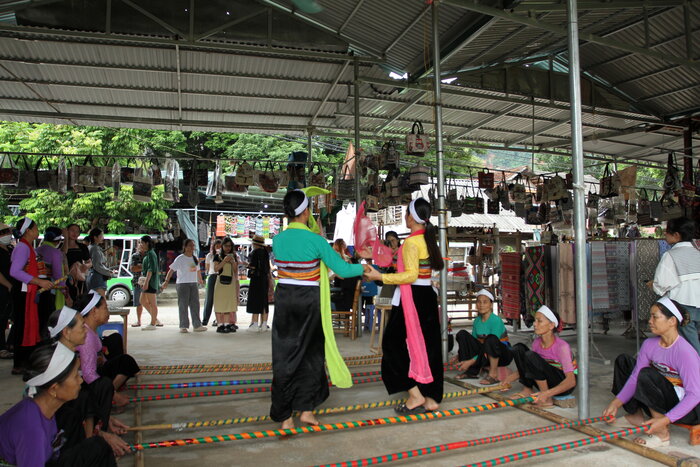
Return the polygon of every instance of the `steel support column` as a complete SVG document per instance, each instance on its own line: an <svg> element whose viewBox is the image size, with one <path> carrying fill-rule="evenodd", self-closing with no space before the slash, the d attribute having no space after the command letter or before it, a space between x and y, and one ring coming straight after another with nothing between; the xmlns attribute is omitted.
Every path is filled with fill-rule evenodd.
<svg viewBox="0 0 700 467"><path fill-rule="evenodd" d="M361 202L361 189L360 176L361 172L358 157L360 146L360 109L359 86L359 62L356 57L353 62L353 78L354 114L354 134L355 180L356 211L359 207Z"/></svg>
<svg viewBox="0 0 700 467"><path fill-rule="evenodd" d="M442 125L441 77L440 68L441 67L439 33L439 11L438 2L432 2L432 37L434 72L433 76L434 98L435 138L437 165L438 189L438 220L440 253L443 258L447 258L447 221L445 205L445 194L443 154ZM448 330L447 322L448 318L447 307L447 265L440 273L440 291L439 298L441 313L441 328L443 361L447 363L448 355Z"/></svg>
<svg viewBox="0 0 700 467"><path fill-rule="evenodd" d="M575 253L574 261L576 292L576 301L578 377L578 418L587 418L589 413L589 360L587 280L585 210L585 194L583 152L582 113L580 85L580 67L577 10L577 0L567 0L568 14L569 75L571 118L572 154L574 185L574 223Z"/></svg>

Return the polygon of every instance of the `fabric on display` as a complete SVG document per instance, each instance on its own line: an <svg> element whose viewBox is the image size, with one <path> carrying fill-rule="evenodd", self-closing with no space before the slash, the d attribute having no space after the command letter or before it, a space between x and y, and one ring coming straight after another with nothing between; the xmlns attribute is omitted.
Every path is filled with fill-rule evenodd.
<svg viewBox="0 0 700 467"><path fill-rule="evenodd" d="M559 286L558 303L559 301L558 312L563 322L567 324L576 324L575 292L574 269L574 245L569 243L561 243L558 245L559 269L558 280Z"/></svg>
<svg viewBox="0 0 700 467"><path fill-rule="evenodd" d="M334 241L340 238L344 240L347 245L354 245L354 241L353 228L356 210L354 203L349 203L336 214L336 221L334 235Z"/></svg>
<svg viewBox="0 0 700 467"><path fill-rule="evenodd" d="M616 311L629 310L630 306L629 279L629 244L626 242L605 242L605 252L606 270L608 283L609 311Z"/></svg>
<svg viewBox="0 0 700 467"><path fill-rule="evenodd" d="M525 251L526 263L525 279L526 287L526 305L528 313L532 315L545 303L545 255L543 246L527 247Z"/></svg>
<svg viewBox="0 0 700 467"><path fill-rule="evenodd" d="M646 285L646 281L653 280L656 268L660 259L659 241L651 239L639 239L634 242L635 260L633 263L635 266L636 279L634 283L635 287L635 304L634 308L638 320L648 320L651 307L656 300L658 296Z"/></svg>
<svg viewBox="0 0 700 467"><path fill-rule="evenodd" d="M557 275L553 274L559 270L558 249L556 245L544 245L545 253L545 301L544 303L548 305L550 309L559 313L558 307L559 303L558 297L559 295L559 283Z"/></svg>
<svg viewBox="0 0 700 467"><path fill-rule="evenodd" d="M185 233L187 238L193 240L195 243L195 245L199 245L199 235L198 228L192 221L188 213L181 209L178 209L176 212L177 219L179 224L181 228Z"/></svg>
<svg viewBox="0 0 700 467"><path fill-rule="evenodd" d="M591 278L591 287L592 309L594 311L610 310L609 286L608 279L607 266L604 242L593 242L590 244L591 256L590 264Z"/></svg>
<svg viewBox="0 0 700 467"><path fill-rule="evenodd" d="M520 315L520 286L521 264L521 254L517 253L501 253L501 263L502 307L503 315L508 319L517 319Z"/></svg>

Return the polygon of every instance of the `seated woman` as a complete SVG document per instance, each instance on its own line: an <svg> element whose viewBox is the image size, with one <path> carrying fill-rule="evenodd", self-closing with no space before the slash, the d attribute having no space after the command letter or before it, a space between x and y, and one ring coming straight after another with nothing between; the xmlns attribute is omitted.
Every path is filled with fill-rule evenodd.
<svg viewBox="0 0 700 467"><path fill-rule="evenodd" d="M604 411L602 415L615 417L619 408L623 407L628 414L624 418L627 423L620 421L617 426L651 424L648 433L635 439L636 443L649 447L658 447L670 445L670 433L668 425L677 422L691 425L700 424L700 357L689 342L679 335L679 327L687 323L687 312L681 305L665 296L652 305L649 321L650 330L657 336L645 340L641 347L636 361L628 355L622 354L616 358L612 392L617 395Z"/></svg>
<svg viewBox="0 0 700 467"><path fill-rule="evenodd" d="M78 299L76 307L84 318L87 333L85 343L77 347L81 360L82 378L93 389L96 381L101 377L105 377L112 381L114 391L113 400L118 407L128 404L128 397L116 392L128 379L140 371L136 362L130 355L123 353L123 346L121 337L118 333L101 340L97 333L97 328L108 321L109 315L106 299L96 291L91 291ZM103 353L102 347L106 347L106 352Z"/></svg>
<svg viewBox="0 0 700 467"><path fill-rule="evenodd" d="M91 388L85 384L81 385L81 389L77 398L64 404L56 413L56 420L58 428L64 431L66 438L66 447L73 447L85 439L97 435L103 437L109 444L116 456L121 456L129 452L128 444L116 435L127 433L128 426L111 416L114 388L111 381L107 378L99 378L93 383ZM75 352L77 347L85 343L87 332L83 317L74 309L64 306L61 310L57 310L50 316L48 321L51 338Z"/></svg>
<svg viewBox="0 0 700 467"><path fill-rule="evenodd" d="M519 343L513 346L513 357L518 371L510 375L504 380L504 384L509 384L518 379L525 388L513 398L535 396L535 405L545 409L553 406L553 397L559 395L564 396L572 393L577 383L577 366L572 354L569 344L557 336L561 326L561 321L557 313L543 305L535 314L534 331L538 337L532 342L532 351L523 344ZM536 384L539 393L532 393ZM566 407L567 403L558 403Z"/></svg>
<svg viewBox="0 0 700 467"><path fill-rule="evenodd" d="M488 375L479 383L485 385L499 384L498 371L499 367L507 367L511 362L513 357L506 328L501 318L493 313L494 296L488 290L483 289L476 293L476 303L478 318L474 320L472 335L462 329L455 335L459 347L457 356L452 358L452 363L459 362L458 367L461 372L456 378L478 377L482 368L488 369Z"/></svg>
<svg viewBox="0 0 700 467"><path fill-rule="evenodd" d="M71 447L64 446L63 432L58 431L55 414L63 404L76 398L80 390L81 382L78 357L73 351L59 343L55 345L40 347L30 355L25 376L29 395L0 416L0 463L21 466L117 466L116 461L108 444L100 437L93 437Z"/></svg>

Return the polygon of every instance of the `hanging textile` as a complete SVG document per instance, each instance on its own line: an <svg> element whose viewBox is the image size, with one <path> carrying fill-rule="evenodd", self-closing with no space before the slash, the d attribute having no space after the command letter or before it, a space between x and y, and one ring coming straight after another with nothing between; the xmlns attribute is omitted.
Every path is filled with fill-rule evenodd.
<svg viewBox="0 0 700 467"><path fill-rule="evenodd" d="M526 291L526 305L528 313L533 315L541 306L545 304L545 255L543 246L527 247L525 251L526 263L525 275Z"/></svg>
<svg viewBox="0 0 700 467"><path fill-rule="evenodd" d="M216 236L218 237L222 237L226 236L225 220L225 216L223 214L219 214L216 219Z"/></svg>
<svg viewBox="0 0 700 467"><path fill-rule="evenodd" d="M502 308L503 316L508 319L518 319L520 315L520 292L521 258L521 254L517 253L501 253L500 257L501 261L501 284Z"/></svg>
<svg viewBox="0 0 700 467"><path fill-rule="evenodd" d="M630 294L629 242L605 242L606 262L606 270L608 278L608 291L611 311L621 311L630 309Z"/></svg>
<svg viewBox="0 0 700 467"><path fill-rule="evenodd" d="M648 320L650 313L650 309L653 303L657 300L657 296L646 284L648 281L653 280L656 268L660 259L658 241L651 239L640 239L634 241L635 261L634 260L636 278L635 283L635 304L634 308L638 320Z"/></svg>
<svg viewBox="0 0 700 467"><path fill-rule="evenodd" d="M559 295L559 282L556 274L559 270L558 251L558 247L555 245L544 245L545 259L545 296L544 303L551 309L559 313L558 307L559 303L558 297Z"/></svg>
<svg viewBox="0 0 700 467"><path fill-rule="evenodd" d="M596 241L591 243L591 260L590 264L591 276L591 287L592 307L593 311L604 311L609 310L610 306L608 287L608 279L606 262L605 247L604 242Z"/></svg>
<svg viewBox="0 0 700 467"><path fill-rule="evenodd" d="M560 243L558 246L559 268L558 281L559 285L558 304L559 302L558 311L563 322L567 324L576 324L576 318L575 293L574 268L574 245L569 243Z"/></svg>

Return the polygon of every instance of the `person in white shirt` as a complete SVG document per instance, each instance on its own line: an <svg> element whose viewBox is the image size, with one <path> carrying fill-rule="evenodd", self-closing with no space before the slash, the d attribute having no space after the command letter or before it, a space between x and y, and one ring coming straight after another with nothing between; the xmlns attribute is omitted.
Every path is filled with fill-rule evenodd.
<svg viewBox="0 0 700 467"><path fill-rule="evenodd" d="M178 297L178 301L180 328L180 333L187 333L190 324L188 316L188 309L191 316L193 327L195 332L201 332L207 330L206 326L203 326L199 316L199 293L198 286L204 284L199 267L199 260L194 254L194 240L188 239L184 242L183 249L183 253L176 258L170 266L161 289L166 290L173 272L177 272L176 287Z"/></svg>
<svg viewBox="0 0 700 467"><path fill-rule="evenodd" d="M212 240L210 252L206 255L205 262L205 267L207 272L206 291L206 295L202 321L203 325L207 325L212 313L214 302L214 291L218 274L215 269L214 258L220 252L222 243L221 239L217 239L213 242Z"/></svg>
<svg viewBox="0 0 700 467"><path fill-rule="evenodd" d="M655 293L661 296L666 296L682 305L688 311L690 319L686 326L679 328L679 332L695 349L700 355L700 340L698 336L698 329L700 329L700 251L693 246L693 240L696 234L696 226L693 220L681 217L667 221L665 236L666 241L673 247L662 256L655 273L651 286Z"/></svg>

